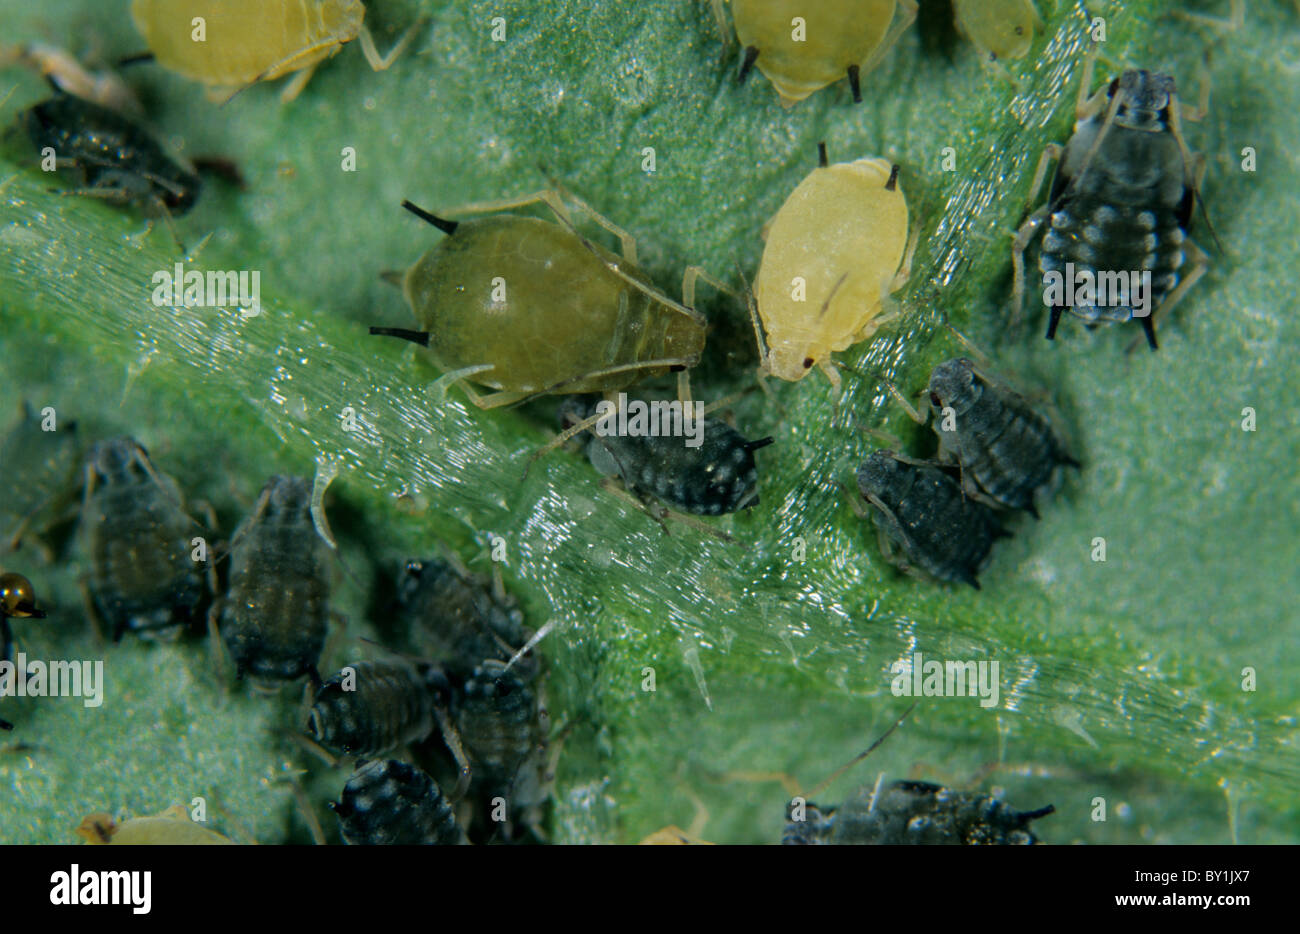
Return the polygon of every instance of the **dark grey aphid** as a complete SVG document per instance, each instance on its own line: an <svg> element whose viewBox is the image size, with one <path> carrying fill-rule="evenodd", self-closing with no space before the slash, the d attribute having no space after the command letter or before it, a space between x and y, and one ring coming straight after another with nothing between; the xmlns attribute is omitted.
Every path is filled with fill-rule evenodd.
<svg viewBox="0 0 1300 934"><path fill-rule="evenodd" d="M584 451L594 467L604 475L619 475L629 491L643 498L656 498L679 511L701 515L721 515L753 507L759 503L758 472L753 452L773 442L770 437L750 442L723 421L704 419L698 446L689 448L686 436L601 435L593 428ZM566 428L596 414L596 404L570 399L561 408L561 420Z"/></svg>
<svg viewBox="0 0 1300 934"><path fill-rule="evenodd" d="M993 796L955 790L931 783L914 781L895 781L881 788L865 787L837 809L819 810L809 803L805 816L817 815L817 823L801 829L798 822L787 820L783 843L817 842L838 845L1031 845L1040 842L1030 829L1031 822L1054 812L1052 804L1033 811L1017 811ZM816 840L799 839L810 835Z"/></svg>
<svg viewBox="0 0 1300 934"><path fill-rule="evenodd" d="M12 658L12 646L13 638L9 623L9 618L45 618L46 613L35 605L34 589L28 578L13 572L0 573L0 662L10 662ZM13 725L0 717L0 730L13 730Z"/></svg>
<svg viewBox="0 0 1300 934"><path fill-rule="evenodd" d="M63 423L54 431L42 431L42 422L24 401L21 407L21 418L0 443L0 475L5 485L0 499L0 555L18 549L26 536L39 534L55 523L61 510L70 506L75 497L78 456L74 422Z"/></svg>
<svg viewBox="0 0 1300 934"><path fill-rule="evenodd" d="M397 584L398 615L405 621L418 654L437 661L456 684L462 683L486 658L507 662L534 634L525 625L516 601L501 588L491 586L448 561L433 558L408 562ZM540 664L536 652L531 650L510 669L522 680L529 681L536 675Z"/></svg>
<svg viewBox="0 0 1300 934"><path fill-rule="evenodd" d="M1072 263L1074 273L1125 274L1114 304L1052 304L1047 337L1053 339L1062 313L1067 310L1092 326L1102 322L1129 321L1135 317L1134 296L1127 291L1127 273L1150 271L1149 302L1139 320L1151 350L1158 349L1153 318L1167 298L1171 306L1205 272L1207 256L1188 239L1202 164L1191 158L1180 131L1180 104L1172 76L1131 69L1078 107L1074 133L1065 147L1050 147L1046 156L1061 155L1047 204L1034 213L1022 227L1015 246L1017 262L1045 219L1050 219L1040 247L1039 270L1064 276L1067 289L1072 283L1066 264ZM1180 275L1188 252L1194 261L1185 278ZM1092 60L1084 71L1085 91L1092 74Z"/></svg>
<svg viewBox="0 0 1300 934"><path fill-rule="evenodd" d="M344 842L355 845L455 845L464 843L465 839L448 802L430 776L414 766L397 759L361 761L343 788L340 801L331 805L338 817Z"/></svg>
<svg viewBox="0 0 1300 934"><path fill-rule="evenodd" d="M181 626L194 621L205 590L204 573L192 558L192 538L200 533L196 524L184 511L181 494L174 480L154 468L145 450L132 439L123 438L95 444L86 461L81 537L90 564L89 593L93 613L109 626L115 642L128 630L146 637L175 638Z"/></svg>
<svg viewBox="0 0 1300 934"><path fill-rule="evenodd" d="M330 546L317 532L311 516L312 481L299 477L273 476L262 491L252 512L232 538L229 588L220 610L220 633L241 678L246 674L264 687L306 676L319 683L317 667L327 634L333 556Z"/></svg>
<svg viewBox="0 0 1300 934"><path fill-rule="evenodd" d="M983 495L994 505L1010 509L1023 509L1038 517L1034 494L1048 486L1058 465L1080 466L1057 437L1049 420L1019 395L983 378L968 359L960 358L941 363L932 371L927 392L934 415L932 425L940 440L940 459L958 463L968 493ZM950 422L944 410L951 409Z"/></svg>
<svg viewBox="0 0 1300 934"><path fill-rule="evenodd" d="M811 802L805 802L802 808L802 820L793 820L795 809L794 804L787 804L786 821L781 842L782 845L824 845L830 843L835 810L834 808L823 810Z"/></svg>
<svg viewBox="0 0 1300 934"><path fill-rule="evenodd" d="M879 450L872 453L857 471L858 490L875 509L873 517L885 556L907 570L909 561L941 580L968 584L978 589L977 574L987 562L994 540L1007 535L992 509L965 495L959 482L942 466L903 459L891 451ZM900 561L893 557L890 542L901 547L907 561Z"/></svg>
<svg viewBox="0 0 1300 934"><path fill-rule="evenodd" d="M307 731L318 742L328 748L350 755L372 756L384 754L407 744L421 742L430 735L438 723L435 710L449 703L451 688L442 672L430 665L419 665L399 659L354 662L324 682L317 692L308 718Z"/></svg>
<svg viewBox="0 0 1300 934"><path fill-rule="evenodd" d="M122 204L137 204L146 216L181 215L190 210L197 199L201 182L196 174L170 157L148 132L118 113L72 95L62 92L22 113L20 120L29 138L38 150L53 149L59 169L70 168L83 192Z"/></svg>

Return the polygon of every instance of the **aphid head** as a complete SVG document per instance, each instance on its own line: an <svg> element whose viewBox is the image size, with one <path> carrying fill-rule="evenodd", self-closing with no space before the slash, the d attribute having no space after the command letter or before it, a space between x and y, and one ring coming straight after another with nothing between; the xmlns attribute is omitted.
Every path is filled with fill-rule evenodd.
<svg viewBox="0 0 1300 934"><path fill-rule="evenodd" d="M92 448L88 458L90 467L103 482L109 483L141 480L149 476L150 472L147 451L131 438L121 438L98 443Z"/></svg>
<svg viewBox="0 0 1300 934"><path fill-rule="evenodd" d="M865 498L874 496L887 502L897 500L895 492L904 480L903 468L892 450L878 450L871 453L859 468L856 477L860 493Z"/></svg>
<svg viewBox="0 0 1300 934"><path fill-rule="evenodd" d="M780 343L770 349L767 364L772 375L780 379L793 382L801 379L827 355L825 348L815 347L811 342L786 340Z"/></svg>
<svg viewBox="0 0 1300 934"><path fill-rule="evenodd" d="M1168 111L1176 96L1175 82L1172 77L1143 70L1130 70L1123 73L1120 78L1112 81L1108 89L1108 97L1112 100L1119 94L1120 101L1115 118L1115 124L1136 129L1159 130L1168 124Z"/></svg>
<svg viewBox="0 0 1300 934"><path fill-rule="evenodd" d="M265 502L263 518L268 521L298 522L309 516L311 507L312 493L311 483L303 477L276 475L269 480L263 491Z"/></svg>
<svg viewBox="0 0 1300 934"><path fill-rule="evenodd" d="M0 615L23 618L45 618L45 612L36 608L34 588L28 579L18 573L0 573Z"/></svg>
<svg viewBox="0 0 1300 934"><path fill-rule="evenodd" d="M932 371L928 386L929 401L935 412L941 412L945 408L950 408L958 415L963 414L980 396L980 386L971 361L963 357L939 363Z"/></svg>

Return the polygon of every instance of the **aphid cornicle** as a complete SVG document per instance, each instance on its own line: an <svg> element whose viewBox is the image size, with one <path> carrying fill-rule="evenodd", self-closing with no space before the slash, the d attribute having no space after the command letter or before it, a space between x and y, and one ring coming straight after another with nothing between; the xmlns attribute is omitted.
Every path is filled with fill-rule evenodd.
<svg viewBox="0 0 1300 934"><path fill-rule="evenodd" d="M291 101L305 86L317 66L338 52L343 45L358 38L368 63L374 71L386 70L412 39L416 26L412 27L391 52L381 58L364 23L365 9L360 0L132 0L131 16L159 65L211 87L216 97L227 97L253 83L298 73L282 90L282 100Z"/></svg>
<svg viewBox="0 0 1300 934"><path fill-rule="evenodd" d="M331 805L337 816L345 843L356 845L455 845L467 842L449 804L432 778L420 769L399 760L379 759L359 763L343 789L340 801Z"/></svg>
<svg viewBox="0 0 1300 934"><path fill-rule="evenodd" d="M182 626L193 623L205 591L204 573L194 559L192 540L199 532L198 525L185 513L182 496L174 480L156 470L143 447L128 437L95 444L86 461L81 537L90 566L88 593L92 615L108 625L115 642L127 631L146 637L176 638Z"/></svg>
<svg viewBox="0 0 1300 934"><path fill-rule="evenodd" d="M119 204L136 204L146 217L182 215L191 209L197 199L202 182L194 172L167 154L154 138L131 120L109 109L65 93L60 93L22 113L20 120L30 140L39 151L52 150L59 169L70 169L80 187L66 193L89 195Z"/></svg>
<svg viewBox="0 0 1300 934"><path fill-rule="evenodd" d="M701 515L722 515L758 505L758 473L753 452L773 442L770 437L751 442L728 424L711 418L699 420L697 446L689 446L687 435L599 434L596 428L584 442L586 456L601 474L620 476L629 491L639 496L657 498L676 510ZM596 416L599 402L573 398L560 405L560 421L565 429Z"/></svg>
<svg viewBox="0 0 1300 934"><path fill-rule="evenodd" d="M828 166L823 144L819 166L795 188L765 230L766 244L753 290L761 325L753 321L762 361L761 370L784 380L797 381L817 365L838 392L840 381L830 355L870 337L884 321L884 305L889 294L902 287L908 278L915 238L909 244L907 204L899 182L899 166L872 157Z"/></svg>
<svg viewBox="0 0 1300 934"><path fill-rule="evenodd" d="M1004 386L985 378L969 359L959 358L941 363L932 370L927 390L933 419L931 425L940 440L938 459L959 465L965 492L1000 508L1025 510L1038 517L1035 495L1049 485L1058 465L1079 466L1055 432L1049 420L1024 398Z"/></svg>
<svg viewBox="0 0 1300 934"><path fill-rule="evenodd" d="M874 507L873 518L884 557L908 571L909 561L939 580L962 583L980 589L976 576L989 559L993 541L1006 535L996 514L989 507L964 495L961 484L939 465L915 461L884 449L873 452L856 472L860 494ZM900 546L906 561L892 553L892 544Z"/></svg>
<svg viewBox="0 0 1300 934"><path fill-rule="evenodd" d="M233 840L192 820L188 809L181 805L175 805L155 815L131 818L118 823L111 815L101 812L89 814L75 830L90 845L235 845Z"/></svg>
<svg viewBox="0 0 1300 934"><path fill-rule="evenodd" d="M10 662L12 658L12 633L9 623L9 618L45 618L46 612L36 607L34 589L28 578L13 572L0 573L0 662ZM0 730L13 730L13 725L0 717Z"/></svg>
<svg viewBox="0 0 1300 934"><path fill-rule="evenodd" d="M824 87L847 77L854 101L861 102L860 77L872 69L916 17L918 8L915 0L821 0L812 4L801 0L732 0L732 14L735 30L744 52L738 80L743 81L754 65L771 81L785 107L790 107ZM721 0L711 0L719 28L726 30Z"/></svg>
<svg viewBox="0 0 1300 934"><path fill-rule="evenodd" d="M319 683L317 666L326 641L333 560L332 549L315 528L311 514L312 482L300 477L274 476L265 485L253 510L236 531L231 543L229 588L220 606L220 634L241 678L249 674L255 685L267 690L305 675Z"/></svg>
<svg viewBox="0 0 1300 934"><path fill-rule="evenodd" d="M452 688L440 670L431 665L419 665L400 659L352 663L325 681L316 693L308 718L307 732L323 746L351 755L372 756L385 754L406 744L420 742L429 736L437 724L434 708L447 706Z"/></svg>
<svg viewBox="0 0 1300 934"><path fill-rule="evenodd" d="M431 559L408 561L397 583L397 610L419 655L435 659L456 684L462 683L486 658L507 662L533 637L515 600L495 584L489 585L449 560ZM540 667L537 652L531 650L515 663L511 670L524 681L532 680Z"/></svg>
<svg viewBox="0 0 1300 934"><path fill-rule="evenodd" d="M1014 304L1017 315L1024 301L1024 253L1047 221L1038 261L1047 287L1049 274L1062 281L1064 289L1073 290L1078 278L1094 282L1091 302L1088 290L1066 302L1045 287L1043 304L1051 307L1047 338L1054 338L1061 315L1067 310L1091 325L1139 320L1150 348L1156 350L1155 318L1173 308L1208 268L1208 255L1187 237L1205 166L1203 157L1192 157L1180 130L1182 119L1201 119L1205 101L1195 111L1180 103L1172 76L1130 69L1088 98L1096 57L1089 53L1082 77L1074 132L1066 146L1049 145L1039 162L1029 197L1038 192L1050 160L1058 159L1048 201L1025 220L1013 244ZM1185 276L1181 271L1189 256L1191 264Z"/></svg>
<svg viewBox="0 0 1300 934"><path fill-rule="evenodd" d="M803 821L791 821L789 809L783 844L830 843L840 845L1031 845L1040 842L1030 829L1031 822L1054 812L1052 804L1033 811L1017 811L991 795L959 791L928 782L896 781L884 786L866 786L838 808L822 809L807 803Z"/></svg>
<svg viewBox="0 0 1300 934"><path fill-rule="evenodd" d="M957 29L971 41L982 54L992 60L1021 58L1027 55L1032 45L1034 32L1042 27L1042 22L1032 0L953 0L954 16Z"/></svg>
<svg viewBox="0 0 1300 934"><path fill-rule="evenodd" d="M523 198L461 207L455 215L491 213L543 202L559 222L503 213L456 222L445 220L404 201L404 207L447 234L404 273L403 289L421 330L372 327L370 333L403 338L427 347L434 364L444 371L498 391L486 397L467 392L475 403L486 409L545 393L615 392L643 379L694 366L704 347L706 322L693 308L696 278L709 278L698 267L688 267L683 280L683 304L657 290L637 264L634 239L573 196L565 195L574 207L622 240L621 258L577 233L559 193L547 190Z"/></svg>
<svg viewBox="0 0 1300 934"><path fill-rule="evenodd" d="M74 422L57 424L57 430L45 431L42 426L43 419L36 416L27 404L22 403L20 420L0 442L0 477L4 477L5 489L0 501L0 557L18 549L26 538L33 538L41 551L48 551L38 537L50 526L56 524L62 510L73 502L76 490L75 480L79 461Z"/></svg>

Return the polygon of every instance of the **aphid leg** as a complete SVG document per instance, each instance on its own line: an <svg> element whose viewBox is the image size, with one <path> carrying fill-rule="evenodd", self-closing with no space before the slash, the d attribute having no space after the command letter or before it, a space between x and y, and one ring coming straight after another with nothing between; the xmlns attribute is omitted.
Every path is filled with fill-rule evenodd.
<svg viewBox="0 0 1300 934"><path fill-rule="evenodd" d="M1189 12L1177 9L1172 11L1170 15L1192 24L1208 28L1218 33L1232 32L1244 27L1245 21L1245 7L1244 0L1230 0L1230 8L1228 17L1221 17L1208 14Z"/></svg>
<svg viewBox="0 0 1300 934"><path fill-rule="evenodd" d="M928 422L929 416L911 404L897 387L891 382L885 382L884 385L886 390L913 421L923 426ZM901 448L896 439L891 444L897 448ZM867 429L870 433L875 433L876 429Z"/></svg>
<svg viewBox="0 0 1300 934"><path fill-rule="evenodd" d="M448 796L449 802L455 803L464 797L469 788L472 776L472 769L463 747L460 737L446 710L439 706L434 710L445 746L451 754L457 766L459 775L456 786Z"/></svg>
<svg viewBox="0 0 1300 934"><path fill-rule="evenodd" d="M295 775L287 775L278 780L289 785L291 793L295 801L296 809L303 820L315 845L326 845L327 841L322 827L301 784Z"/></svg>
<svg viewBox="0 0 1300 934"><path fill-rule="evenodd" d="M919 7L916 0L898 0L895 20L889 31L866 61L862 63L858 73L862 75L868 74L898 40L917 17Z"/></svg>
<svg viewBox="0 0 1300 934"><path fill-rule="evenodd" d="M105 623L97 607L87 579L83 576L77 581L82 596L84 609L87 619L91 626L92 633L97 646L102 648L105 644ZM116 635L112 641L117 642Z"/></svg>
<svg viewBox="0 0 1300 934"><path fill-rule="evenodd" d="M376 72L387 70L404 51L414 39L418 30L429 21L428 15L423 15L408 28L393 48L384 56L379 55L372 36L368 28L363 25L360 30L359 37L363 54L369 66Z"/></svg>
<svg viewBox="0 0 1300 934"><path fill-rule="evenodd" d="M1187 274L1150 315L1140 319L1147 342L1151 350L1158 349L1155 334L1155 321L1158 316L1169 313L1173 308L1208 270L1209 256L1194 241L1186 239L1183 246L1190 256L1191 264ZM1125 350L1131 353L1139 343L1139 339L1134 339Z"/></svg>
<svg viewBox="0 0 1300 934"><path fill-rule="evenodd" d="M1007 326L1011 329L1017 328L1024 313L1025 278L1024 255L1029 245L1037 235L1043 223L1050 215L1050 204L1045 204L1030 215L1017 231L1012 244L1013 288L1010 319ZM1054 332L1054 325L1048 335Z"/></svg>
<svg viewBox="0 0 1300 934"><path fill-rule="evenodd" d="M315 756L331 768L337 768L349 762L353 757L349 755L336 756L330 751L311 737L294 730L280 729L276 732L296 743L309 753Z"/></svg>
<svg viewBox="0 0 1300 934"><path fill-rule="evenodd" d="M529 459L520 480L525 480L534 462L567 442L577 435L590 429L606 416L602 414L595 414L564 429L556 437L533 453Z"/></svg>
<svg viewBox="0 0 1300 934"><path fill-rule="evenodd" d="M712 527L701 521L658 504L638 498L616 484L613 476L602 478L601 486L614 495L624 500L656 521L666 535L671 535L666 520L671 519L697 531L715 538L726 543L734 543L734 538L727 533Z"/></svg>
<svg viewBox="0 0 1300 934"><path fill-rule="evenodd" d="M712 12L722 42L719 62L725 63L730 47L730 39L732 31L728 26L723 8L722 0L710 0Z"/></svg>
<svg viewBox="0 0 1300 934"><path fill-rule="evenodd" d="M283 104L288 104L296 99L312 78L319 63L316 63L300 70L283 86L280 97Z"/></svg>

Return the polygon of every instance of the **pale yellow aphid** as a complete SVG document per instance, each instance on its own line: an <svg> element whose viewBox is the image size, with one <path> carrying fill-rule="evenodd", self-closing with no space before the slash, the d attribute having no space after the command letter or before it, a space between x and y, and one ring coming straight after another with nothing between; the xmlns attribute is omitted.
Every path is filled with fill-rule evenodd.
<svg viewBox="0 0 1300 934"><path fill-rule="evenodd" d="M234 841L191 820L189 810L181 805L175 805L155 815L127 819L118 824L110 814L100 812L87 815L76 829L76 833L92 844L141 845L234 845Z"/></svg>
<svg viewBox="0 0 1300 934"><path fill-rule="evenodd" d="M874 67L916 17L918 8L914 0L732 0L732 16L735 30L745 54L738 80L743 80L754 64L772 82L784 106L790 107L819 90L847 76L855 102L861 100L860 77ZM711 0L720 28L726 30L721 0Z"/></svg>
<svg viewBox="0 0 1300 934"><path fill-rule="evenodd" d="M1030 51L1035 31L1044 27L1032 0L952 0L957 28L986 57L992 60L1023 58Z"/></svg>
<svg viewBox="0 0 1300 934"><path fill-rule="evenodd" d="M870 337L884 321L887 297L907 281L916 241L908 238L909 222L906 201L898 179L899 167L877 157L828 166L821 146L821 164L791 194L765 229L766 245L754 286L754 297L763 326L759 338L762 373L797 382L816 365L826 374L838 394L840 380L830 356Z"/></svg>
<svg viewBox="0 0 1300 934"><path fill-rule="evenodd" d="M386 70L414 36L414 25L387 56L380 57L364 21L365 9L360 0L132 0L132 17L159 65L209 86L214 97L227 98L252 83L298 72L282 91L284 101L295 99L321 62L337 53L343 45L359 37L367 62L375 71Z"/></svg>

